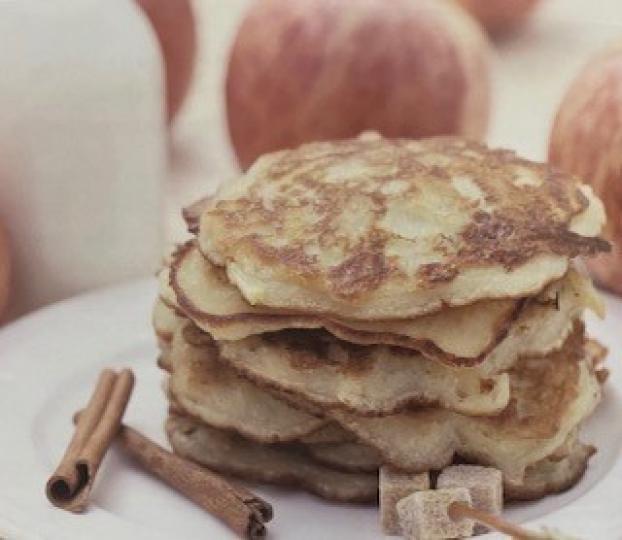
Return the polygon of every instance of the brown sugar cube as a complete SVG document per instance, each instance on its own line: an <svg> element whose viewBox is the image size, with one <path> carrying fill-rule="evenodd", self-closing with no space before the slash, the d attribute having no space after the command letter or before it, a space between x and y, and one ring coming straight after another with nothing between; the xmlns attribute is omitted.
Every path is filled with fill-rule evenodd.
<svg viewBox="0 0 622 540"><path fill-rule="evenodd" d="M437 480L437 488L450 488L463 487L469 490L474 508L496 515L501 514L503 507L503 484L501 471L495 468L470 465L456 465L447 467L442 471ZM475 534L482 534L489 531L488 527L476 523Z"/></svg>
<svg viewBox="0 0 622 540"><path fill-rule="evenodd" d="M471 498L467 488L450 488L415 492L398 502L397 509L403 536L408 540L439 540L469 537L473 535L474 521L466 518L454 520L449 516L449 506L457 502L471 505Z"/></svg>
<svg viewBox="0 0 622 540"><path fill-rule="evenodd" d="M396 507L397 502L416 491L428 490L430 487L429 473L406 473L385 465L380 468L380 501L381 523L383 532L388 535L400 535L401 533Z"/></svg>

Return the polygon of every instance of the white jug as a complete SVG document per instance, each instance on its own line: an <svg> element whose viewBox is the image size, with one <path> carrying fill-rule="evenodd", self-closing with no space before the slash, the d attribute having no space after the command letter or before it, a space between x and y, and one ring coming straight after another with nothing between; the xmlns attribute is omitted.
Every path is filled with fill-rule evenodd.
<svg viewBox="0 0 622 540"><path fill-rule="evenodd" d="M12 316L48 303L94 287L155 272L162 250L162 201L167 162L162 61L156 39L145 17L132 0L0 0L0 219L7 224L13 253Z"/></svg>

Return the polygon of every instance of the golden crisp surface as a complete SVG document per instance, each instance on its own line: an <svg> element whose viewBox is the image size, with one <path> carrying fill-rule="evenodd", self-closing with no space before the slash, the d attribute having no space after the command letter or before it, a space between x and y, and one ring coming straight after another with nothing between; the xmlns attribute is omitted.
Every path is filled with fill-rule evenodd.
<svg viewBox="0 0 622 540"><path fill-rule="evenodd" d="M486 298L516 297L531 294L565 273L569 258L608 250L608 243L597 237L605 219L602 205L586 185L548 166L523 160L507 150L491 150L480 144L447 137L418 140L388 140L371 133L355 139L310 144L264 156L241 178L226 185L206 204L200 219L199 246L211 261L226 268L228 276L250 303L291 310L326 312L354 318L376 319L414 316L440 309L444 304L462 305Z"/></svg>

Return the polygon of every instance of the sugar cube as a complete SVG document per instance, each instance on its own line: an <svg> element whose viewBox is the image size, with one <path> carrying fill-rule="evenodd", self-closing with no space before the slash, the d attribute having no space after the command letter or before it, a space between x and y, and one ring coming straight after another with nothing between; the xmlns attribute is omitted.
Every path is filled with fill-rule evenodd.
<svg viewBox="0 0 622 540"><path fill-rule="evenodd" d="M501 471L495 468L470 465L457 465L447 467L442 471L437 480L437 488L452 488L463 487L468 489L473 503L473 507L492 514L500 515L503 508L503 481ZM490 530L485 526L478 523L475 527L476 534L482 534Z"/></svg>
<svg viewBox="0 0 622 540"><path fill-rule="evenodd" d="M450 488L415 492L398 502L397 509L403 536L408 540L439 540L468 537L473 534L474 523L472 519L463 518L455 520L449 515L449 506L457 502L471 505L471 498L469 492L466 488Z"/></svg>
<svg viewBox="0 0 622 540"><path fill-rule="evenodd" d="M401 534L396 507L397 502L416 491L428 490L431 486L428 472L420 473L406 473L386 465L381 467L380 472L380 501L381 523L383 532L388 535L397 535Z"/></svg>

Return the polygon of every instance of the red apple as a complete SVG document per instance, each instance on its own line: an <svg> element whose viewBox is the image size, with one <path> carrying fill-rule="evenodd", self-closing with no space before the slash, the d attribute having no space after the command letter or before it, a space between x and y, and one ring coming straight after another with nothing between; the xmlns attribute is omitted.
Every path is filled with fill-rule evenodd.
<svg viewBox="0 0 622 540"><path fill-rule="evenodd" d="M193 73L197 44L195 22L190 0L137 0L152 25L160 45L165 65L167 116L169 123L173 119L181 106L189 88Z"/></svg>
<svg viewBox="0 0 622 540"><path fill-rule="evenodd" d="M485 28L492 34L501 34L511 30L523 22L531 12L539 0L456 0L476 18L480 21Z"/></svg>
<svg viewBox="0 0 622 540"><path fill-rule="evenodd" d="M602 285L622 295L622 42L593 58L573 82L566 94L557 113L550 138L549 155L550 161L590 183L605 205L608 219L604 234L612 243L612 252L586 261L596 280Z"/></svg>
<svg viewBox="0 0 622 540"><path fill-rule="evenodd" d="M479 25L459 7L450 2L435 0L295 0L258 0L252 4L238 31L229 61L226 85L227 114L231 137L241 166L246 169L260 154L310 141L352 137L366 130L376 130L388 137L420 137L445 134L457 134L480 139L486 132L489 110L489 44Z"/></svg>
<svg viewBox="0 0 622 540"><path fill-rule="evenodd" d="M5 319L10 293L11 258L10 253L8 235L5 228L0 223L0 321Z"/></svg>

